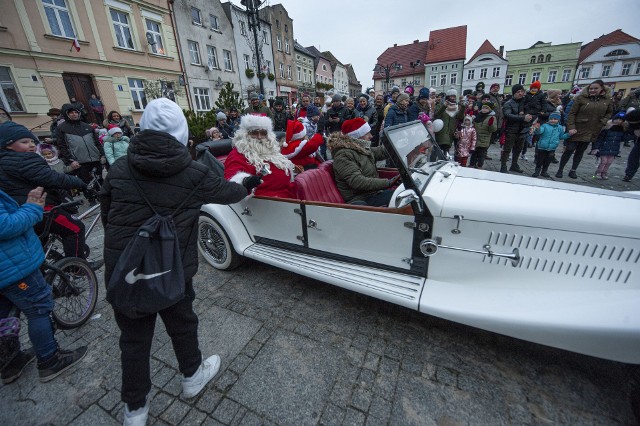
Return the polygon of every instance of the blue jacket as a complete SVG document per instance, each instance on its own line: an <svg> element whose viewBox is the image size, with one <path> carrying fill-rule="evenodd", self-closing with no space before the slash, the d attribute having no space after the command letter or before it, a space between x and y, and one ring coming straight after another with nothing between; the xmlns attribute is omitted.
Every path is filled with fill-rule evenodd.
<svg viewBox="0 0 640 426"><path fill-rule="evenodd" d="M408 122L407 110L403 111L399 109L397 105L392 105L388 111L387 115L384 121L384 128L391 126Z"/></svg>
<svg viewBox="0 0 640 426"><path fill-rule="evenodd" d="M27 203L20 206L9 196L0 190L0 272L0 288L4 288L29 275L39 267L44 260L44 253L39 239L33 230L33 226L41 221L43 216L43 208L35 204Z"/></svg>
<svg viewBox="0 0 640 426"><path fill-rule="evenodd" d="M593 144L592 149L595 150L599 150L599 156L617 156L620 152L620 144L626 140L631 139L621 127L619 130L612 128L607 129L603 129L600 133L597 139Z"/></svg>
<svg viewBox="0 0 640 426"><path fill-rule="evenodd" d="M555 150L558 146L561 139L568 139L570 136L568 132L565 132L563 127L558 124L554 125L547 123L545 123L537 129L535 133L541 135L537 143L537 149L541 150L550 151Z"/></svg>

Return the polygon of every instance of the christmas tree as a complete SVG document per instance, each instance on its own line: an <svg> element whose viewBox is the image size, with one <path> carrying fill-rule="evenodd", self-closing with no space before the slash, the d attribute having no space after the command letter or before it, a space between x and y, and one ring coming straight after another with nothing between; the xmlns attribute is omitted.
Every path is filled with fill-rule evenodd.
<svg viewBox="0 0 640 426"><path fill-rule="evenodd" d="M241 112L245 108L244 103L238 92L234 92L234 85L228 81L220 91L219 96L215 103L216 108L222 111L227 112L233 107L237 108Z"/></svg>

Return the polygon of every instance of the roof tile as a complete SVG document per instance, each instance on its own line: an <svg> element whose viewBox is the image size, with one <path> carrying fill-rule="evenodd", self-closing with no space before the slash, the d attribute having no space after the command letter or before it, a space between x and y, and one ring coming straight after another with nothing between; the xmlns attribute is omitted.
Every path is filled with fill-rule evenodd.
<svg viewBox="0 0 640 426"><path fill-rule="evenodd" d="M621 30L618 29L610 33L603 35L589 43L582 45L578 60L579 64L601 47L604 46L628 43L633 42L640 42L640 40L627 34Z"/></svg>
<svg viewBox="0 0 640 426"><path fill-rule="evenodd" d="M429 42L416 40L411 43L406 45L395 45L386 49L377 59L377 63L386 66L397 62L402 65L402 70L393 70L392 77L409 76L414 75L414 70L410 65L418 60L423 64L425 63L427 50ZM374 72L373 79L384 79L384 72ZM416 74L422 74L424 69L416 67ZM418 68L421 71L417 72Z"/></svg>
<svg viewBox="0 0 640 426"><path fill-rule="evenodd" d="M477 57L484 54L493 54L499 57L499 58L503 58L503 57L500 53L489 41L490 40L485 40L481 46L479 48L468 61L467 64L474 60Z"/></svg>
<svg viewBox="0 0 640 426"><path fill-rule="evenodd" d="M429 47L426 59L426 63L436 63L455 60L464 60L466 56L467 25L431 31L429 39Z"/></svg>

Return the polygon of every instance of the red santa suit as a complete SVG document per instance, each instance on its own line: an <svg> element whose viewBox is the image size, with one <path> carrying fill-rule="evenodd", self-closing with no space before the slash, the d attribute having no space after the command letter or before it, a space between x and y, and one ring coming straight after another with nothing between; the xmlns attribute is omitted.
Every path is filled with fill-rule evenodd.
<svg viewBox="0 0 640 426"><path fill-rule="evenodd" d="M287 173L270 162L265 164L267 164L271 173L262 176L263 183L256 187L254 194L257 196L265 196L285 198L295 198L291 176L286 174ZM250 164L246 157L233 148L227 157L224 164L224 176L227 180L241 184L243 179L250 176L259 174L261 170L256 170L256 167Z"/></svg>
<svg viewBox="0 0 640 426"><path fill-rule="evenodd" d="M303 124L297 120L288 120L285 141L281 149L281 153L293 163L306 169L316 167L320 162L316 156L316 152L323 142L323 138L321 134L317 133L310 139L306 139L306 130Z"/></svg>

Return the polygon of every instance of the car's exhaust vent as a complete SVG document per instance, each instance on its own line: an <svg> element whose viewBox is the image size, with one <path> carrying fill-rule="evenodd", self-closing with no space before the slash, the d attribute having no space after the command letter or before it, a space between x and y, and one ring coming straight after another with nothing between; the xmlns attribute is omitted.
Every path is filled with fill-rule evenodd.
<svg viewBox="0 0 640 426"><path fill-rule="evenodd" d="M520 252L522 259L518 267L528 270L545 272L617 283L628 283L632 274L631 265L636 265L640 259L640 249L626 246L583 241L578 242L565 239L527 236L513 233L491 232L487 243L493 247L518 248ZM507 259L484 257L484 262L488 263L513 266Z"/></svg>

